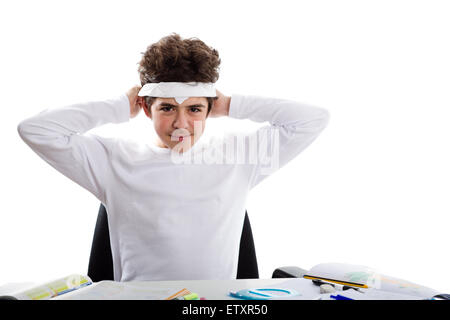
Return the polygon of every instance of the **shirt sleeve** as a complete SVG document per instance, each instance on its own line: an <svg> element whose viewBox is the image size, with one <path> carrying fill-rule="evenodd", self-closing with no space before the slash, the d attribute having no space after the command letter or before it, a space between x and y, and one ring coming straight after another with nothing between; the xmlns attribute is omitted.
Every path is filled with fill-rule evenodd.
<svg viewBox="0 0 450 320"><path fill-rule="evenodd" d="M130 117L129 99L125 93L118 97L102 101L86 102L53 109L47 109L19 123L17 129L20 136L27 145L40 157L58 171L95 195L101 202L105 204L105 187L108 183L108 168L109 158L114 139L106 138L87 133L91 129L109 123L119 123L128 121Z"/></svg>
<svg viewBox="0 0 450 320"><path fill-rule="evenodd" d="M256 131L246 136L242 148L236 152L246 152L245 160L248 165L249 188L251 189L271 174L286 164L298 155L313 142L327 125L329 120L329 112L322 108L287 100L255 96L232 95L230 104L229 117L239 119L246 119L258 122L269 122L269 125L263 126Z"/></svg>

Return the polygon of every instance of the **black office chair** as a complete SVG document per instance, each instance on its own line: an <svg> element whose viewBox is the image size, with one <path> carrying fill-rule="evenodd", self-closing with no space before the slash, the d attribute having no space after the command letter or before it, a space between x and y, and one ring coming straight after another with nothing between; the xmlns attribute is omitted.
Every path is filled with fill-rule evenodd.
<svg viewBox="0 0 450 320"><path fill-rule="evenodd" d="M101 203L98 215L94 233L89 262L88 271L88 276L95 282L106 280L114 280L112 255L109 232L106 208ZM237 279L246 279L259 278L255 248L253 238L250 222L246 211L240 243L240 248L238 262Z"/></svg>

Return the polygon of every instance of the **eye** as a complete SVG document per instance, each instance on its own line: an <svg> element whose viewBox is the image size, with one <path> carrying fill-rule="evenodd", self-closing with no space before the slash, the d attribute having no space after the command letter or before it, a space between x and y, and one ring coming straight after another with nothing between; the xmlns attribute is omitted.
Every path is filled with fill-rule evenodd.
<svg viewBox="0 0 450 320"><path fill-rule="evenodd" d="M163 107L159 110L166 111L164 112L172 111L170 110L174 107L164 106L166 107Z"/></svg>
<svg viewBox="0 0 450 320"><path fill-rule="evenodd" d="M195 113L200 112L202 111L200 109L196 107L192 107L191 110L192 111Z"/></svg>

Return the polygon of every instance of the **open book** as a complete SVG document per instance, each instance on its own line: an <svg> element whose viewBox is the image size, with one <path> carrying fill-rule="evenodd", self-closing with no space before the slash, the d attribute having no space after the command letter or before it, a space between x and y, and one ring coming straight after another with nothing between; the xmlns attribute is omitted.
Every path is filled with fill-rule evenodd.
<svg viewBox="0 0 450 320"><path fill-rule="evenodd" d="M73 274L66 277L58 279L38 285L32 285L27 288L16 291L7 295L12 299L23 300L48 300L84 287L92 284L92 280L87 276L80 275L76 274Z"/></svg>
<svg viewBox="0 0 450 320"><path fill-rule="evenodd" d="M392 298L405 299L408 297L423 299L430 299L434 296L440 293L433 289L401 279L392 277L387 275L376 272L375 270L365 266L339 263L324 263L315 266L308 271L303 278L314 280L315 279L342 286L353 287L357 289L349 292L361 294L355 294L361 298L386 299Z"/></svg>

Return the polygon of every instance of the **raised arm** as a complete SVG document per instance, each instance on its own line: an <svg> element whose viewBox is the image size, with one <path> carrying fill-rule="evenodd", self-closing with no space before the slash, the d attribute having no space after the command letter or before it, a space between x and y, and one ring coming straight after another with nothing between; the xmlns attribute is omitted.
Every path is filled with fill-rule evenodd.
<svg viewBox="0 0 450 320"><path fill-rule="evenodd" d="M322 108L304 104L288 100L255 96L233 95L230 100L228 117L239 119L248 119L257 122L269 122L269 125L264 126L248 136L245 142L245 150L248 154L247 161L251 162L255 157L251 154L255 152L254 144L258 145L257 160L255 164L250 166L249 181L249 188L254 187L269 175L283 166L299 154L316 139L322 130L326 127L329 120L329 115L328 111Z"/></svg>
<svg viewBox="0 0 450 320"><path fill-rule="evenodd" d="M19 123L17 128L20 136L31 149L50 165L69 178L92 193L105 204L105 187L108 183L107 178L107 171L109 167L109 155L114 140L87 133L91 129L109 123L119 123L129 121L131 112L130 101L127 93L113 99L101 101L86 102L53 109L47 109Z"/></svg>

